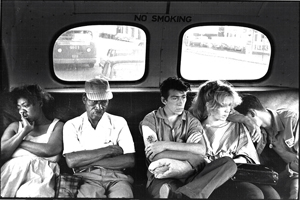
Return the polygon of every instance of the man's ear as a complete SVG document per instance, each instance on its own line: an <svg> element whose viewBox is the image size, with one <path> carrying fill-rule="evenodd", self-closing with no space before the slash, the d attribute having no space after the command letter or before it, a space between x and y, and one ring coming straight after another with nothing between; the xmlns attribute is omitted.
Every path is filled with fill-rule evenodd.
<svg viewBox="0 0 300 200"><path fill-rule="evenodd" d="M82 100L85 105L86 103L86 99L88 98L84 95L82 95Z"/></svg>
<svg viewBox="0 0 300 200"><path fill-rule="evenodd" d="M166 103L166 99L163 97L161 97L161 101L165 106Z"/></svg>
<svg viewBox="0 0 300 200"><path fill-rule="evenodd" d="M256 117L257 115L257 113L255 109L249 109L248 114L250 114L251 117Z"/></svg>

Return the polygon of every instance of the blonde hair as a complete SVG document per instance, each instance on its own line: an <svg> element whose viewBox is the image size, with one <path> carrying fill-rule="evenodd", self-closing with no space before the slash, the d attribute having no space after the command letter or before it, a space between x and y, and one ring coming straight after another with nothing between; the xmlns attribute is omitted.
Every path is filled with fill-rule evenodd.
<svg viewBox="0 0 300 200"><path fill-rule="evenodd" d="M233 99L233 105L231 106L235 107L240 104L241 104L242 100L241 98L230 83L226 81L216 80L211 80L207 81L201 85L199 87L197 94L194 99L193 98L192 104L189 110L193 116L194 116L201 121L205 120L207 118L208 114L206 106L207 102L213 110L220 107L225 97L232 97Z"/></svg>

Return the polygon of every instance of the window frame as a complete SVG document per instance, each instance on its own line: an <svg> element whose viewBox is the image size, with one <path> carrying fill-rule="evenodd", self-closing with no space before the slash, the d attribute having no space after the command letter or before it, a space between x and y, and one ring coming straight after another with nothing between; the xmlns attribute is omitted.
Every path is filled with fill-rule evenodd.
<svg viewBox="0 0 300 200"><path fill-rule="evenodd" d="M238 85L242 84L242 85L250 83L260 83L265 80L269 77L272 70L273 63L274 59L274 55L276 51L274 43L274 39L270 33L265 29L261 27L256 25L243 23L225 22L214 22L212 23L198 23L192 24L184 28L181 32L178 47L179 45L178 54L178 60L177 71L178 77L179 77L185 81L189 82L192 84L197 84L202 83L208 80L209 79L198 79L196 80L192 79L188 79L182 76L181 71L182 51L184 43L184 34L189 30L196 27L205 26L238 26L240 27L253 29L254 31L258 31L263 34L265 38L269 40L270 46L270 58L268 67L266 72L261 78L255 79L226 79L231 82Z"/></svg>
<svg viewBox="0 0 300 200"><path fill-rule="evenodd" d="M63 28L55 34L52 40L50 47L49 55L50 59L50 72L55 81L56 81L62 84L66 84L71 86L72 88L72 85L81 85L87 80L66 80L62 79L56 75L56 73L54 65L53 52L55 43L60 36L67 31L75 28L89 26L125 26L132 28L133 27L138 28L145 33L145 41L144 46L145 53L144 72L142 77L141 77L137 80L109 80L112 86L113 85L117 85L121 84L125 86L126 88L126 85L138 84L144 81L146 78L149 72L149 57L148 59L149 51L149 44L150 36L149 31L145 27L140 24L132 23L117 23L105 22L107 23L103 23L91 24L89 23L75 24ZM140 37L140 33L136 33L136 35ZM125 28L123 31L125 32Z"/></svg>

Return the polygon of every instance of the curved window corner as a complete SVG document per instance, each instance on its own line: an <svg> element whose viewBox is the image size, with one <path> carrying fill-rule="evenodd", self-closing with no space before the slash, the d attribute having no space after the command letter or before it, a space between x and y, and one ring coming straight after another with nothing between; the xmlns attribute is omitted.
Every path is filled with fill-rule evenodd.
<svg viewBox="0 0 300 200"><path fill-rule="evenodd" d="M235 80L256 80L265 76L269 68L271 53L271 47L270 42L264 34L257 30L251 28L238 26L199 26L188 29L184 34L182 40L182 47L180 69L181 76L185 79L190 80L207 80L212 79Z"/></svg>
<svg viewBox="0 0 300 200"><path fill-rule="evenodd" d="M146 48L146 35L144 31L138 27L123 25L92 25L90 26L83 26L74 28L66 31L59 36L55 42L53 49L53 64L55 76L64 81L85 81L97 76L104 77L111 81L136 81L142 78L145 72Z"/></svg>

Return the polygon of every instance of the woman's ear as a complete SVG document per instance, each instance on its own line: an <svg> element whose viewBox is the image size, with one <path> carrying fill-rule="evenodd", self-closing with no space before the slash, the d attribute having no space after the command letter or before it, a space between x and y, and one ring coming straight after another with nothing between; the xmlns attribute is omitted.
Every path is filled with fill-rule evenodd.
<svg viewBox="0 0 300 200"><path fill-rule="evenodd" d="M205 105L205 109L208 116L210 116L212 111L212 110L210 106L209 102L206 102Z"/></svg>
<svg viewBox="0 0 300 200"><path fill-rule="evenodd" d="M205 104L205 108L208 113L210 110L210 105L207 101Z"/></svg>

